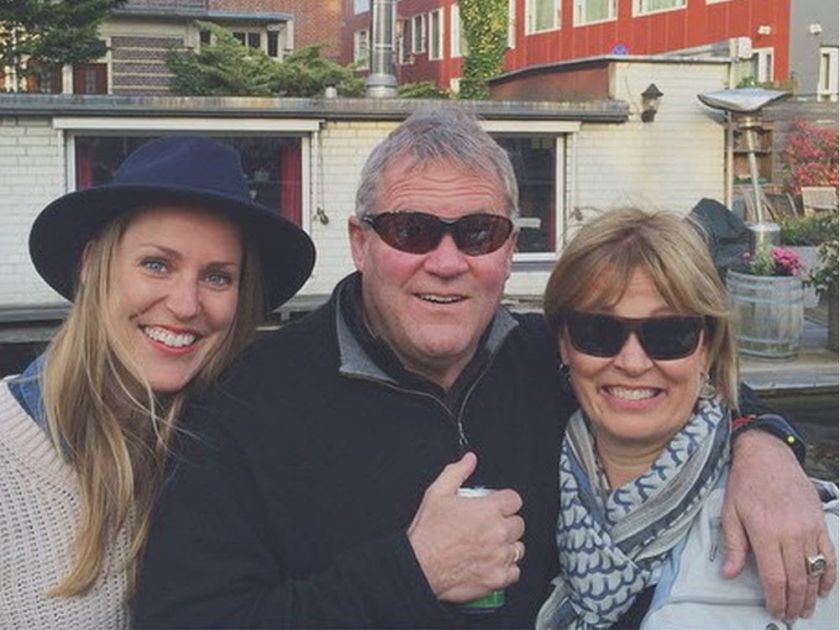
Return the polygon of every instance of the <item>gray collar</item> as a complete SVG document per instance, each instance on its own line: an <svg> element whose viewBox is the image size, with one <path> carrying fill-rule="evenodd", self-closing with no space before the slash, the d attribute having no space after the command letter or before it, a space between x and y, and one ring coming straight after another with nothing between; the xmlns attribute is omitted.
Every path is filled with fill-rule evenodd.
<svg viewBox="0 0 840 630"><path fill-rule="evenodd" d="M335 312L337 336L340 359L339 373L345 376L353 378L362 378L400 386L398 381L378 366L370 357L354 334L344 318L340 304L336 304ZM518 326L516 319L504 308L500 306L493 318L483 351L487 361L491 360L512 330Z"/></svg>

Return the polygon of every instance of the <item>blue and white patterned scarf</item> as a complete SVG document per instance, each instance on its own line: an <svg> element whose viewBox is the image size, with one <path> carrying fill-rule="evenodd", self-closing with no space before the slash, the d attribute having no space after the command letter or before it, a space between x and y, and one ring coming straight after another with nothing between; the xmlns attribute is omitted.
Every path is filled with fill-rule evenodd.
<svg viewBox="0 0 840 630"><path fill-rule="evenodd" d="M580 630L609 628L630 608L638 595L649 586L657 584L666 555L684 536L727 463L730 426L728 410L719 398L700 398L688 422L673 438L646 473L603 497L600 487L600 475L593 438L583 411L576 412L569 421L560 461L560 511L557 536L562 573L554 580L555 590L541 609L537 622L537 628Z"/></svg>

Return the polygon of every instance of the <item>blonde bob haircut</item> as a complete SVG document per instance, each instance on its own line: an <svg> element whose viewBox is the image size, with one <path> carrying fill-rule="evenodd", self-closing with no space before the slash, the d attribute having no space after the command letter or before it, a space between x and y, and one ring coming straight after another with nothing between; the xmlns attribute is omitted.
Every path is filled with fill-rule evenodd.
<svg viewBox="0 0 840 630"><path fill-rule="evenodd" d="M126 570L129 598L134 591L138 559L146 539L150 517L173 431L188 398L208 386L250 340L263 315L263 293L261 272L253 250L243 243L243 260L236 315L228 332L183 390L166 396L156 396L134 361L131 347L108 308L114 250L138 209L113 219L87 247L83 280L79 284L68 316L48 348L41 382L45 412L55 446L76 471L81 495L80 513L72 549L73 564L69 572L50 594L62 597L80 596L90 590L103 570ZM109 552L122 532L127 530L128 550L124 566L108 567Z"/></svg>
<svg viewBox="0 0 840 630"><path fill-rule="evenodd" d="M611 308L620 300L634 272L640 270L647 273L668 305L678 313L704 316L712 324L704 330L704 342L708 348L710 381L732 409L738 409L738 360L727 294L712 260L702 227L686 217L669 211L647 211L631 207L603 213L584 225L563 251L549 279L544 298L544 311L549 326L557 337L562 331L564 313L570 311L590 311Z"/></svg>

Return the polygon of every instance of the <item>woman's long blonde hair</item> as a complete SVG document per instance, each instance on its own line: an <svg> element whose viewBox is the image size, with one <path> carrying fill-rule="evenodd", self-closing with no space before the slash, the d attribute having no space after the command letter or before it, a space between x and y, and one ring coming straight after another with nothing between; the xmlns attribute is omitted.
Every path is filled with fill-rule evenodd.
<svg viewBox="0 0 840 630"><path fill-rule="evenodd" d="M70 573L52 590L51 595L67 597L85 594L95 583L103 568L110 548L123 528L129 527L129 550L124 567L128 577L128 596L134 591L139 554L143 547L173 430L189 396L207 387L250 340L263 315L263 289L258 260L243 236L243 262L236 315L227 333L184 389L168 397L156 396L135 363L130 348L108 308L114 251L137 210L114 219L87 248L84 281L80 282L69 315L48 348L41 382L44 408L54 444L76 470L81 496L81 511L73 547L73 563Z"/></svg>

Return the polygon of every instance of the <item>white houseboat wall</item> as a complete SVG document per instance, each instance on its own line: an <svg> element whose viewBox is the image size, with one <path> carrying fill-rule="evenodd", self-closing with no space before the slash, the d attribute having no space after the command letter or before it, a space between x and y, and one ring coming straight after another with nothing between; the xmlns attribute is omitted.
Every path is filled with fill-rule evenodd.
<svg viewBox="0 0 840 630"><path fill-rule="evenodd" d="M42 281L30 263L26 244L33 219L49 201L69 191L104 182L125 154L149 137L181 133L203 134L229 141L242 152L255 197L264 203L279 207L313 237L319 257L312 276L288 309L306 310L326 299L334 284L352 269L347 232L360 170L372 147L412 111L433 102L393 99L284 99L38 95L0 94L0 343L4 340L3 330L19 329L29 321L54 321L61 318L67 304ZM728 87L730 65L723 61L695 60L661 63L636 60L610 60L610 93L603 100L542 102L514 101L461 102L483 119L485 127L511 154L520 181L521 235L507 292L512 300L537 300L559 252L587 211L632 204L688 212L703 196L725 201L725 135L720 116L700 104L695 94ZM651 82L664 94L654 122L641 121L641 94Z"/></svg>

